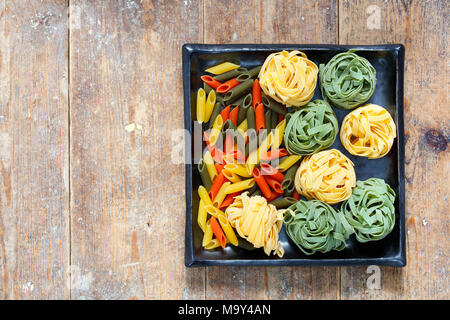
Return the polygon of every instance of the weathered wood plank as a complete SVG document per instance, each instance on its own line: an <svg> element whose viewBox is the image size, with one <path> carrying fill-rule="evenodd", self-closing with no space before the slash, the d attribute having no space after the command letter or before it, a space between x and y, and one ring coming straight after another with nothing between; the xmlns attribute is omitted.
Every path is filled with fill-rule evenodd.
<svg viewBox="0 0 450 320"><path fill-rule="evenodd" d="M205 0L205 43L337 43L337 1L232 1L222 2ZM206 298L211 299L334 299L339 298L339 268L261 267L208 267L207 271L206 284Z"/></svg>
<svg viewBox="0 0 450 320"><path fill-rule="evenodd" d="M449 298L448 285L448 210L449 203L447 186L449 178L449 159L448 141L450 134L450 117L448 113L448 49L447 30L449 7L448 1L344 1L339 2L339 43L344 44L363 44L404 43L406 50L405 73L405 128L407 141L406 152L406 219L411 219L408 225L407 248L408 264L406 268L381 268L381 290L370 290L365 286L368 275L365 268L342 268L341 281L342 298L359 299L377 298L390 299L421 298Z"/></svg>
<svg viewBox="0 0 450 320"><path fill-rule="evenodd" d="M174 128L183 128L183 113L181 55L181 45L186 42L202 42L202 1L185 1L183 7L172 1L106 1L71 1L72 6L81 13L77 19L71 20L70 45L71 82L71 150L72 263L78 274L72 280L72 298L77 299L147 299L204 298L205 269L185 269L184 264L184 230L185 208L184 166L171 164L171 134Z"/></svg>
<svg viewBox="0 0 450 320"><path fill-rule="evenodd" d="M68 69L67 5L63 1L1 1L0 6L0 299L64 299L69 297L68 269L69 265L69 222L68 97L67 93Z"/></svg>

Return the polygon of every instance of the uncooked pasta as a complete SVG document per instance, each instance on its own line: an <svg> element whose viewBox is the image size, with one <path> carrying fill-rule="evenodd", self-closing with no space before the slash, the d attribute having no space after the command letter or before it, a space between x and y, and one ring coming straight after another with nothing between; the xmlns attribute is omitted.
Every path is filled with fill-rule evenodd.
<svg viewBox="0 0 450 320"><path fill-rule="evenodd" d="M356 238L359 242L366 242L375 240L379 240L387 236L393 229L395 222L395 212L394 203L396 194L389 185L384 180L377 178L371 178L365 181L358 181L350 198L341 205L341 210L349 223L355 230Z"/></svg>
<svg viewBox="0 0 450 320"><path fill-rule="evenodd" d="M353 188L356 184L356 179L353 162L336 149L331 149L322 151L307 157L302 161L295 177L295 187L297 191L308 199L315 199L323 201L330 204L334 204L345 200L349 198Z"/></svg>
<svg viewBox="0 0 450 320"><path fill-rule="evenodd" d="M280 257L284 256L284 250L279 240L279 235L283 222L283 210L277 210L275 206L267 203L266 198L259 196L255 196L249 197L247 191L236 197L234 201L226 210L225 214L232 227L234 227L239 235L241 237L253 244L255 248L259 248L263 247L266 254L269 256L272 252Z"/></svg>
<svg viewBox="0 0 450 320"><path fill-rule="evenodd" d="M307 58L306 54L297 50L291 51L283 51L271 54L266 59L259 73L259 79L260 85L265 94L288 107L293 106L298 107L307 104L313 97L317 82L318 68L312 61Z"/></svg>
<svg viewBox="0 0 450 320"><path fill-rule="evenodd" d="M341 143L346 149L350 153L357 156L362 156L374 159L382 157L389 152L393 144L394 139L396 136L396 126L391 116L388 111L380 106L373 104L368 104L352 111L345 117L342 123L340 134Z"/></svg>
<svg viewBox="0 0 450 320"><path fill-rule="evenodd" d="M290 154L303 155L308 155L327 148L331 146L337 137L338 131L338 122L335 114L327 102L318 99L308 103L304 108L293 113L289 113L286 118L288 120L284 136L285 145Z"/></svg>
<svg viewBox="0 0 450 320"><path fill-rule="evenodd" d="M368 100L374 92L377 80L375 70L368 60L354 53L354 49L349 51L335 55L326 65L321 64L319 75L320 86L323 98L335 106L346 109L352 109Z"/></svg>
<svg viewBox="0 0 450 320"><path fill-rule="evenodd" d="M286 233L302 252L309 255L319 252L325 253L334 250L340 250L345 249L346 241L353 232L352 228L347 222L341 212L337 211L327 204L316 200L304 201L300 200L288 208L285 212Z"/></svg>

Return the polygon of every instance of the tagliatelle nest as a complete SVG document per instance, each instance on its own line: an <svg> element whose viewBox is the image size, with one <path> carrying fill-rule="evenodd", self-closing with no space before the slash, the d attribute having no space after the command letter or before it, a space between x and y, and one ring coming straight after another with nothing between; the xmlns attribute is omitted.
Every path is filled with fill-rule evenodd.
<svg viewBox="0 0 450 320"><path fill-rule="evenodd" d="M330 204L334 204L348 199L351 195L352 189L356 184L356 177L353 163L337 149L331 149L318 152L310 156L305 157L297 171L295 178L295 186L298 192L303 195L308 199L315 199L323 201Z"/></svg>
<svg viewBox="0 0 450 320"><path fill-rule="evenodd" d="M389 112L380 106L373 104L369 104L365 106L360 107L349 113L343 120L340 133L341 142L348 152L354 155L367 157L373 159L382 157L389 152L393 144L394 139L396 136L396 126Z"/></svg>
<svg viewBox="0 0 450 320"><path fill-rule="evenodd" d="M291 51L283 51L271 54L266 59L259 73L259 79L260 85L265 94L271 97L275 100L289 107L290 106L300 107L308 103L313 97L317 82L318 72L318 68L314 62L310 61L304 53L297 50Z"/></svg>

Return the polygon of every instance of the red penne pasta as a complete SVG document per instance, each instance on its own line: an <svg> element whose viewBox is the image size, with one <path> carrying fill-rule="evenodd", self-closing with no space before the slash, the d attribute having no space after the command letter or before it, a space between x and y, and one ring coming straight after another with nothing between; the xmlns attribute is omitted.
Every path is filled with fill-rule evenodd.
<svg viewBox="0 0 450 320"><path fill-rule="evenodd" d="M211 188L209 192L209 195L211 199L214 199L224 182L227 181L227 180L223 174L222 171L221 173L217 175L212 184Z"/></svg>
<svg viewBox="0 0 450 320"><path fill-rule="evenodd" d="M229 194L227 196L222 203L219 209L222 210L223 210L233 203L234 201L234 197L242 193L240 192L237 192Z"/></svg>
<svg viewBox="0 0 450 320"><path fill-rule="evenodd" d="M262 103L260 103L256 106L255 110L255 114L256 130L259 135L260 130L264 129L265 127L264 111L264 107Z"/></svg>
<svg viewBox="0 0 450 320"><path fill-rule="evenodd" d="M300 195L296 189L295 189L292 195L292 199L293 198L297 200L300 200Z"/></svg>
<svg viewBox="0 0 450 320"><path fill-rule="evenodd" d="M216 90L222 83L221 83L212 77L208 75L205 75L201 76L202 81L209 85L212 88Z"/></svg>
<svg viewBox="0 0 450 320"><path fill-rule="evenodd" d="M210 136L209 135L207 131L203 132L204 138L205 141L208 149L214 161L220 164L223 164L223 152L217 146L217 145L210 146L209 139Z"/></svg>
<svg viewBox="0 0 450 320"><path fill-rule="evenodd" d="M210 223L211 221L211 226L213 233L218 240L222 248L225 248L226 244L226 237L223 231L220 226L215 217L211 217Z"/></svg>
<svg viewBox="0 0 450 320"><path fill-rule="evenodd" d="M225 136L225 141L224 150L226 155L231 154L234 150L234 140L232 135L228 133Z"/></svg>
<svg viewBox="0 0 450 320"><path fill-rule="evenodd" d="M268 161L286 156L287 154L288 156L288 152L286 149L282 148L281 149L271 150L265 153L261 154L260 159L260 160L264 161Z"/></svg>
<svg viewBox="0 0 450 320"><path fill-rule="evenodd" d="M253 171L253 176L261 191L266 198L270 198L272 194L272 193L269 186L258 168L255 168Z"/></svg>
<svg viewBox="0 0 450 320"><path fill-rule="evenodd" d="M239 110L239 106L235 106L237 107L234 107L232 111L230 113L229 118L233 123L236 127L237 126L238 114Z"/></svg>
<svg viewBox="0 0 450 320"><path fill-rule="evenodd" d="M258 79L257 79L253 82L252 91L252 99L253 97L252 104L253 108L255 108L262 102L261 100L261 96L262 96L260 84Z"/></svg>
<svg viewBox="0 0 450 320"><path fill-rule="evenodd" d="M270 176L263 176L268 185L269 185L274 192L282 194L283 192L283 190L281 188L281 183L275 179Z"/></svg>
<svg viewBox="0 0 450 320"><path fill-rule="evenodd" d="M281 114L278 114L278 123L284 120L285 118L285 116Z"/></svg>
<svg viewBox="0 0 450 320"><path fill-rule="evenodd" d="M222 116L223 122L224 123L229 119L230 113L231 105L228 106L221 111L220 115Z"/></svg>
<svg viewBox="0 0 450 320"><path fill-rule="evenodd" d="M270 202L274 200L283 195L283 193L273 192L272 193L270 197L266 197L266 199L269 203Z"/></svg>
<svg viewBox="0 0 450 320"><path fill-rule="evenodd" d="M269 176L281 183L282 182L284 178L284 174L283 174L275 168L270 165L271 164L261 163L260 168L261 166L261 173L264 175Z"/></svg>
<svg viewBox="0 0 450 320"><path fill-rule="evenodd" d="M225 82L215 89L219 93L226 93L226 92L240 84L236 77Z"/></svg>
<svg viewBox="0 0 450 320"><path fill-rule="evenodd" d="M224 164L222 164L216 163L215 166L218 173L219 175L222 171L224 166Z"/></svg>

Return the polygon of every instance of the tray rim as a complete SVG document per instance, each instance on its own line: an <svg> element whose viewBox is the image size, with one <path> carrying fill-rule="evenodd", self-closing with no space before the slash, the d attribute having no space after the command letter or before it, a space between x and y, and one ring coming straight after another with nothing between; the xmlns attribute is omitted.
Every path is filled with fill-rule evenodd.
<svg viewBox="0 0 450 320"><path fill-rule="evenodd" d="M190 77L191 69L190 58L193 53L215 53L247 51L286 50L298 49L303 50L341 50L358 49L368 51L393 51L397 53L396 66L396 115L398 135L397 139L398 161L398 192L399 210L400 254L394 257L384 258L317 259L238 259L221 260L211 259L195 259L194 254L192 228L192 168L191 159L186 159L185 170L185 189L186 212L185 235L185 267L224 266L363 266L372 265L405 267L407 263L406 250L405 209L405 153L404 120L404 70L405 48L403 44L353 45L323 44L213 44L187 43L182 45L182 60L184 112L184 121L185 129L192 133L190 86ZM185 150L190 150L190 139L185 138ZM186 157L191 154L186 151Z"/></svg>

